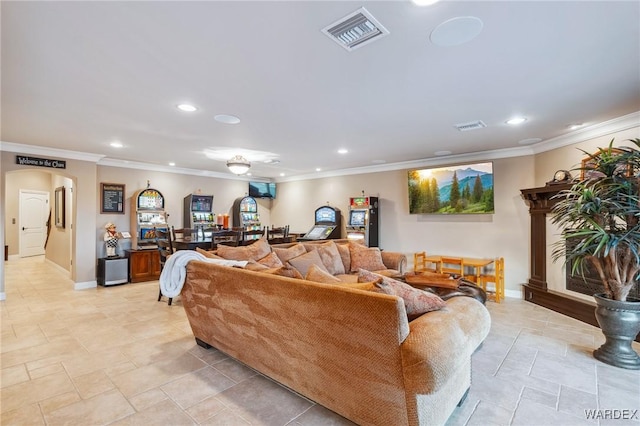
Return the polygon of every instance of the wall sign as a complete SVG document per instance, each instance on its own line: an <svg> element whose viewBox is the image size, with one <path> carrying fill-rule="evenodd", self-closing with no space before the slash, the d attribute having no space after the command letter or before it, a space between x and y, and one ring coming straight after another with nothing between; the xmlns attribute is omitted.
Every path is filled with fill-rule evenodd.
<svg viewBox="0 0 640 426"><path fill-rule="evenodd" d="M66 169L66 161L62 160L52 159L47 159L35 157L24 156L16 155L16 164L23 165L43 167L53 168Z"/></svg>
<svg viewBox="0 0 640 426"><path fill-rule="evenodd" d="M106 183L101 183L101 213L115 213L124 214L124 202L125 186L124 184Z"/></svg>

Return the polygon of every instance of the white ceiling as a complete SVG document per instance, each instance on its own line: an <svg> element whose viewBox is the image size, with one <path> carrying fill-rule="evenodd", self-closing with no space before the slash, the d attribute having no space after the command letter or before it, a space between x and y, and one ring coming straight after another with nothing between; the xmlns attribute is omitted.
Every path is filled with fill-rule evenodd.
<svg viewBox="0 0 640 426"><path fill-rule="evenodd" d="M368 166L432 158L437 151L451 151L453 155L520 147L519 141L531 138L550 139L570 132L567 126L573 123L598 123L640 110L640 2L534 1L442 1L430 7L418 7L408 1L337 1L63 2L1 1L2 68L1 141L103 155L106 161L132 160L165 167L171 161L181 168L228 173L223 160L208 159L202 152L226 150L223 157L242 152L253 162L253 177L296 176ZM391 33L350 53L320 32L324 27L363 6ZM473 16L483 20L483 30L473 41L457 46L435 46L428 37L437 24L458 16ZM489 127L460 133L453 125L481 119ZM235 126L214 121L216 114L234 114L243 121ZM516 128L504 123L514 115L525 115L529 120ZM190 114L178 111L176 105L187 101L200 109ZM279 159L280 163L272 166L259 161L263 158ZM120 150L109 146L116 139L125 145ZM349 154L337 155L338 148L348 148Z"/></svg>

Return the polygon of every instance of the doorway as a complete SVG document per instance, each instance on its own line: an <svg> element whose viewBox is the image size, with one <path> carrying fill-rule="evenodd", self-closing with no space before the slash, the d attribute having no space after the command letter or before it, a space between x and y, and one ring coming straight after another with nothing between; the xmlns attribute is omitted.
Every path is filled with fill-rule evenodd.
<svg viewBox="0 0 640 426"><path fill-rule="evenodd" d="M47 224L49 220L50 211L49 192L30 190L20 190L20 201L18 230L19 232L19 253L20 257L28 257L41 255L45 255L45 244L48 229Z"/></svg>

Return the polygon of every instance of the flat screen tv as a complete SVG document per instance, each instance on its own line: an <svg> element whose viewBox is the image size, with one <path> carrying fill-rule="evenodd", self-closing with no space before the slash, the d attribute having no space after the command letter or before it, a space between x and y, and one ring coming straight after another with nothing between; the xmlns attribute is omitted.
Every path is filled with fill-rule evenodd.
<svg viewBox="0 0 640 426"><path fill-rule="evenodd" d="M267 198L276 199L276 183L272 182L260 182L251 181L249 184L249 188L248 195L255 198Z"/></svg>
<svg viewBox="0 0 640 426"><path fill-rule="evenodd" d="M416 169L408 171L409 208L410 214L494 214L493 166L491 162L481 163L449 166L445 167Z"/></svg>

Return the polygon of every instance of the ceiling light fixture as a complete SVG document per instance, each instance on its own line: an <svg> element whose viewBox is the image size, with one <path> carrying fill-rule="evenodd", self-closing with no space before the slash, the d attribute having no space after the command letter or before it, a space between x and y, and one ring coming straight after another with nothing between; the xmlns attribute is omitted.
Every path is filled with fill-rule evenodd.
<svg viewBox="0 0 640 426"><path fill-rule="evenodd" d="M413 3L418 6L429 6L434 4L438 2L440 0L412 0Z"/></svg>
<svg viewBox="0 0 640 426"><path fill-rule="evenodd" d="M570 130L575 130L584 126L586 124L582 123L575 123L577 124L572 124L568 126Z"/></svg>
<svg viewBox="0 0 640 426"><path fill-rule="evenodd" d="M236 155L225 163L231 172L237 175L241 175L247 173L250 167L251 167L251 163L246 159L240 155Z"/></svg>
<svg viewBox="0 0 640 426"><path fill-rule="evenodd" d="M214 117L215 120L221 123L228 124L236 124L240 123L240 119L238 117L231 115L224 114L220 114L215 116Z"/></svg>
<svg viewBox="0 0 640 426"><path fill-rule="evenodd" d="M347 154L348 152L348 150L343 148L342 148L338 150L338 153L341 154Z"/></svg>
<svg viewBox="0 0 640 426"><path fill-rule="evenodd" d="M515 117L505 122L508 124L513 125L517 125L527 121L527 119L523 117Z"/></svg>
<svg viewBox="0 0 640 426"><path fill-rule="evenodd" d="M110 145L111 146L115 148L122 148L123 146L123 144L122 143L118 141L113 141L115 142L111 142Z"/></svg>
<svg viewBox="0 0 640 426"><path fill-rule="evenodd" d="M177 105L177 108L184 112L194 112L198 109L194 106L189 104L181 104Z"/></svg>

